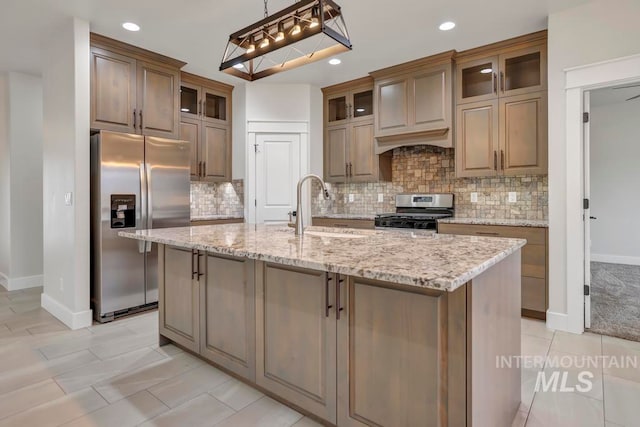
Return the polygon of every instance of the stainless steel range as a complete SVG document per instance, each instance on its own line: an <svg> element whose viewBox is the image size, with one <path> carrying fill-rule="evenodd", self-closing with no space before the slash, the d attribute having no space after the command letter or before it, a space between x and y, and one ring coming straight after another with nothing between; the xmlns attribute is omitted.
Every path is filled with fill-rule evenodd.
<svg viewBox="0 0 640 427"><path fill-rule="evenodd" d="M396 213L376 214L375 223L376 228L383 229L391 228L402 229L436 230L437 226L437 220L443 218L452 217L454 213L453 204L454 194L400 194L396 195Z"/></svg>

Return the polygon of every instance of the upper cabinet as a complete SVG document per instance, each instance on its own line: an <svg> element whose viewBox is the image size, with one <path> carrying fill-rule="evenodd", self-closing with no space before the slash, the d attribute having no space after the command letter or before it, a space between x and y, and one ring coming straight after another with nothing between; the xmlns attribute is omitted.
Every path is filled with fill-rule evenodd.
<svg viewBox="0 0 640 427"><path fill-rule="evenodd" d="M371 74L375 80L374 89L374 135L377 141L376 152L381 153L403 145L427 144L448 147L453 146L452 133L453 114L452 93L452 83L454 51L451 51L404 64L373 72Z"/></svg>
<svg viewBox="0 0 640 427"><path fill-rule="evenodd" d="M92 33L91 38L91 128L171 138L179 138L179 95L180 69L185 63Z"/></svg>
<svg viewBox="0 0 640 427"><path fill-rule="evenodd" d="M391 162L390 155L378 156L375 151L374 126L374 108L373 79L367 77L322 89L324 94L324 177L327 182L375 182L379 180L390 180Z"/></svg>
<svg viewBox="0 0 640 427"><path fill-rule="evenodd" d="M460 53L456 56L456 176L461 177L472 177L506 175L547 174L548 153L547 140L547 55L546 30L529 35Z"/></svg>
<svg viewBox="0 0 640 427"><path fill-rule="evenodd" d="M232 141L231 137L232 129L231 111L233 86L187 73L182 71L180 87L180 110L181 114L180 127L180 137L191 142L191 180L196 181L223 182L232 181Z"/></svg>

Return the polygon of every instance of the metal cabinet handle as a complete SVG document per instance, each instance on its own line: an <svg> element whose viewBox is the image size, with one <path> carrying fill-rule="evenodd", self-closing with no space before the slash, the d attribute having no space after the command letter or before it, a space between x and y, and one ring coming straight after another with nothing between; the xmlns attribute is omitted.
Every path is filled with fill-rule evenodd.
<svg viewBox="0 0 640 427"><path fill-rule="evenodd" d="M340 284L344 282L344 278L343 280L339 274L337 275L336 286L336 319L340 321L340 312L344 310L344 309L341 305L340 288Z"/></svg>
<svg viewBox="0 0 640 427"><path fill-rule="evenodd" d="M140 120L140 130L143 130L143 115L142 108L139 112Z"/></svg>
<svg viewBox="0 0 640 427"><path fill-rule="evenodd" d="M326 303L325 312L326 317L329 317L329 313L330 309L334 306L329 304L329 282L334 279L330 276L330 273L326 272L325 289L325 305Z"/></svg>
<svg viewBox="0 0 640 427"><path fill-rule="evenodd" d="M497 170L497 151L494 150L494 170L498 171Z"/></svg>
<svg viewBox="0 0 640 427"><path fill-rule="evenodd" d="M352 169L352 164L353 163L349 162L349 176L353 177L351 176L353 176Z"/></svg>
<svg viewBox="0 0 640 427"><path fill-rule="evenodd" d="M499 233L495 232L483 232L477 231L476 234L480 235L495 236L499 236Z"/></svg>
<svg viewBox="0 0 640 427"><path fill-rule="evenodd" d="M197 254L197 252L196 250L192 250L191 265L192 276L192 280L196 279L198 272L195 268L195 258Z"/></svg>
<svg viewBox="0 0 640 427"><path fill-rule="evenodd" d="M348 177L349 175L349 166L348 162L346 163L345 164L345 176Z"/></svg>
<svg viewBox="0 0 640 427"><path fill-rule="evenodd" d="M199 251L198 250L197 259L197 280L199 281L201 276L204 276L204 273L201 273L200 262L200 258L204 256L204 253L202 253Z"/></svg>
<svg viewBox="0 0 640 427"><path fill-rule="evenodd" d="M137 122L136 109L134 109L133 112L133 125L135 131L137 128Z"/></svg>
<svg viewBox="0 0 640 427"><path fill-rule="evenodd" d="M501 169L504 170L505 168L505 155L504 150L501 150Z"/></svg>
<svg viewBox="0 0 640 427"><path fill-rule="evenodd" d="M505 88L505 82L504 73L502 70L500 73L500 84L501 90L504 94Z"/></svg>
<svg viewBox="0 0 640 427"><path fill-rule="evenodd" d="M201 101L202 103L201 113L203 118L206 117L206 99L204 99Z"/></svg>
<svg viewBox="0 0 640 427"><path fill-rule="evenodd" d="M206 176L206 161L203 161L202 172L202 177L205 178Z"/></svg>
<svg viewBox="0 0 640 427"><path fill-rule="evenodd" d="M497 75L494 71L492 79L493 81L493 90L496 95L497 93Z"/></svg>

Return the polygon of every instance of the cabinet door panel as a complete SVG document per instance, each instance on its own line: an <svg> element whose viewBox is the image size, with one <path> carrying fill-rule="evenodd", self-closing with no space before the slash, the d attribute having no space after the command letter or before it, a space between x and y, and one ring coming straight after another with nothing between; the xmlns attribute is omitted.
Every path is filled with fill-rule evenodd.
<svg viewBox="0 0 640 427"><path fill-rule="evenodd" d="M136 119L133 114L136 107L136 60L128 57L92 47L91 54L91 128L133 133L138 130L133 126Z"/></svg>
<svg viewBox="0 0 640 427"><path fill-rule="evenodd" d="M231 105L230 100L226 94L205 88L203 88L203 109L202 116L203 120L212 123L225 124L229 122Z"/></svg>
<svg viewBox="0 0 640 427"><path fill-rule="evenodd" d="M512 96L527 93L544 91L547 86L547 71L546 48L544 45L538 45L516 50L499 56L500 73L500 96Z"/></svg>
<svg viewBox="0 0 640 427"><path fill-rule="evenodd" d="M523 310L530 310L545 313L547 309L546 282L544 279L522 276L522 285L521 304Z"/></svg>
<svg viewBox="0 0 640 427"><path fill-rule="evenodd" d="M181 82L180 91L180 110L182 118L198 119L201 115L201 88L202 87L185 82Z"/></svg>
<svg viewBox="0 0 640 427"><path fill-rule="evenodd" d="M184 117L181 119L180 130L180 139L190 142L190 149L191 153L190 158L190 170L191 180L198 180L200 177L199 161L200 141L201 134L200 131L200 121L196 119L188 119Z"/></svg>
<svg viewBox="0 0 640 427"><path fill-rule="evenodd" d="M255 290L253 276L253 261L242 259L230 258L206 254L206 279L203 289L203 317L202 322L203 328L201 354L210 360L246 378L253 380L255 376Z"/></svg>
<svg viewBox="0 0 640 427"><path fill-rule="evenodd" d="M146 135L173 138L178 138L180 117L179 112L179 86L180 76L178 71L147 63L138 63L138 94L137 103L141 113L140 124L142 128L142 133Z"/></svg>
<svg viewBox="0 0 640 427"><path fill-rule="evenodd" d="M160 250L159 255L160 269L161 273L159 279L159 307L160 333L170 339L194 352L199 351L200 318L199 305L200 297L197 282L192 279L194 264L194 256L193 251L164 245L159 245Z"/></svg>
<svg viewBox="0 0 640 427"><path fill-rule="evenodd" d="M408 116L407 83L406 79L378 83L377 88L378 94L377 103L377 132L382 134L400 128L408 126Z"/></svg>
<svg viewBox="0 0 640 427"><path fill-rule="evenodd" d="M373 123L358 123L353 125L351 129L351 137L349 147L350 179L355 182L375 181L377 178L377 157L375 153L375 146L373 132Z"/></svg>
<svg viewBox="0 0 640 427"><path fill-rule="evenodd" d="M456 158L456 176L461 177L488 176L496 176L498 167L498 100L492 101L461 105L457 107Z"/></svg>
<svg viewBox="0 0 640 427"><path fill-rule="evenodd" d="M345 124L348 120L349 106L349 95L345 93L329 96L325 102L325 124L332 126Z"/></svg>
<svg viewBox="0 0 640 427"><path fill-rule="evenodd" d="M349 135L348 136L349 126L341 126L339 127L331 127L326 129L325 149L324 158L325 180L329 182L344 182L346 178L347 161L346 152Z"/></svg>
<svg viewBox="0 0 640 427"><path fill-rule="evenodd" d="M456 69L456 104L470 103L490 100L498 98L498 81L499 77L498 62L498 57L489 57L471 61L458 63Z"/></svg>
<svg viewBox="0 0 640 427"><path fill-rule="evenodd" d="M413 99L412 103L414 114L414 124L420 128L440 127L447 122L447 118L452 113L446 111L447 105L451 106L447 101L450 96L447 90L446 80L448 79L446 70L438 70L437 72L414 77L413 82Z"/></svg>
<svg viewBox="0 0 640 427"><path fill-rule="evenodd" d="M443 298L375 286L374 282L358 278L350 278L343 317L338 323L339 338L338 349L338 385L339 389L338 426L393 426L444 425L439 422L441 405L446 405L440 399L446 375L446 369L442 369L439 362L444 355L442 328L436 327L443 321L440 317L446 315Z"/></svg>
<svg viewBox="0 0 640 427"><path fill-rule="evenodd" d="M257 305L257 384L326 420L335 423L336 395L335 383L336 379L336 333L335 312L331 309L327 316L327 293L326 272L296 269L280 265L266 264L258 282Z"/></svg>
<svg viewBox="0 0 640 427"><path fill-rule="evenodd" d="M203 122L202 129L203 134L202 139L201 159L204 163L204 180L211 181L231 181L230 173L231 167L231 152L229 128L225 126L218 126Z"/></svg>
<svg viewBox="0 0 640 427"><path fill-rule="evenodd" d="M504 98L500 98L500 114L501 118L500 133L500 144L504 151L504 173L509 175L532 174L543 174L547 172L547 138L546 95L542 93L536 93Z"/></svg>

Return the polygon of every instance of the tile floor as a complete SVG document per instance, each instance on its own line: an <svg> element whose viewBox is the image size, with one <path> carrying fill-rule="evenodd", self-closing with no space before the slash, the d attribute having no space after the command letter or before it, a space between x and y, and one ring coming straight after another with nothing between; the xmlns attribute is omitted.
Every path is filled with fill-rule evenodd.
<svg viewBox="0 0 640 427"><path fill-rule="evenodd" d="M157 347L157 313L153 312L107 324L71 331L40 307L40 289L7 292L0 289L0 426L38 427L43 426L220 426L249 427L253 426L312 427L318 424L174 346ZM512 426L516 427L624 426L629 427L640 426L640 369L627 369L611 366L593 369L593 389L583 392L534 392L538 370L554 371L550 366L523 369L522 404ZM545 323L522 319L522 355L555 356L586 355L637 356L640 360L640 343L589 334L579 336L546 330ZM569 369L568 385L577 385L578 369Z"/></svg>

